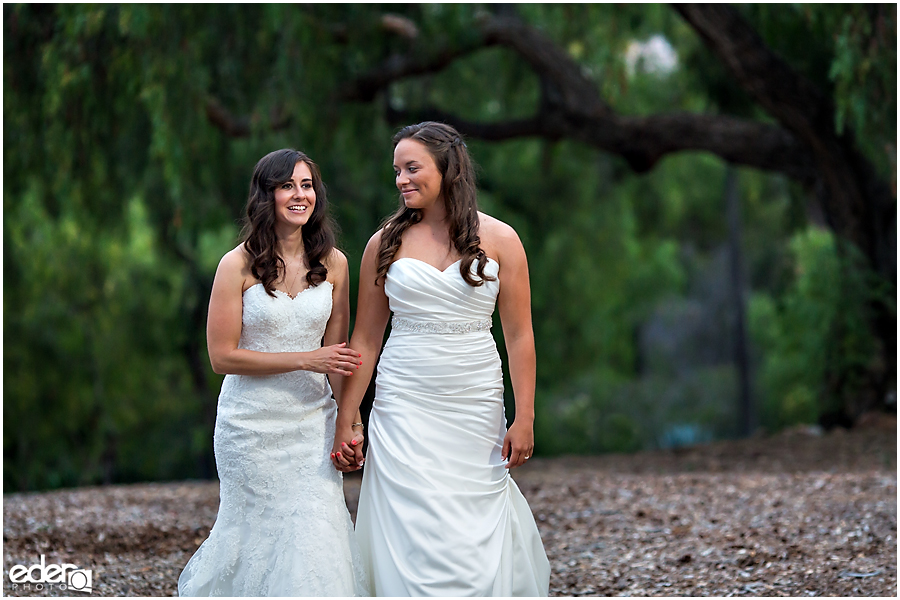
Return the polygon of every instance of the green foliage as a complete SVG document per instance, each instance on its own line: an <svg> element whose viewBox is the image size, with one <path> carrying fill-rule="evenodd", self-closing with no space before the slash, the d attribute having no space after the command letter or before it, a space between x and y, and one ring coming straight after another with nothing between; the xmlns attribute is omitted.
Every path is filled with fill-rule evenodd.
<svg viewBox="0 0 900 600"><path fill-rule="evenodd" d="M572 383L558 382L555 391L545 395L536 412L535 435L542 452L551 454L579 452L578 448L589 448L591 452L619 452L697 443L732 435L736 400L736 377L732 366L699 368L682 378L658 374L639 378L624 377L611 369L598 368L581 376Z"/></svg>
<svg viewBox="0 0 900 600"><path fill-rule="evenodd" d="M478 122L528 117L537 106L541 83L527 64L508 50L491 46L463 56L441 71L400 81L370 102L336 101L347 81L399 53L433 54L473 43L478 19L496 7L474 4L365 5L5 4L4 9L4 485L7 490L49 488L102 482L210 476L211 436L220 377L210 372L205 349L205 308L218 259L235 244L252 167L263 154L283 146L303 149L320 164L351 268L351 290L365 242L397 204L388 140L396 128L384 120L384 105L399 109L430 104ZM676 370L670 356L642 346L641 331L714 292L697 283L716 263L727 236L722 195L725 164L705 154L666 157L648 175L634 175L622 161L573 142L527 138L498 143L468 141L478 165L482 209L516 227L529 257L538 363L536 436L538 452L622 451L732 434L737 377L727 355ZM774 426L813 418L866 383L853 379L872 354L863 309L873 283L839 261L818 233L792 234L806 227L805 194L778 176L741 172L744 242L766 422ZM528 4L510 6L576 59L616 112L638 115L672 111L718 111L759 118L760 111L731 81L686 23L666 5ZM819 85L833 85L841 122L856 129L864 148L883 157L895 136L895 51L884 41L895 35L896 7L872 10L864 7L746 5L741 9L774 47ZM678 54L678 66L669 72L629 71L623 57L630 44L662 34ZM381 26L386 13L412 20L420 32L413 41ZM215 105L248 130L242 137L227 136L209 117Z"/></svg>
<svg viewBox="0 0 900 600"><path fill-rule="evenodd" d="M750 303L749 319L750 329L762 355L759 376L762 424L772 429L800 423L816 422L822 414L840 410L848 396L861 393L868 382L860 378L876 357L876 343L867 324L867 312L873 299L871 283L864 280L866 270L849 267L860 258L848 247L839 247L831 233L812 228L794 234L789 244L795 268L794 279L786 293L777 301L763 292L756 293Z"/></svg>
<svg viewBox="0 0 900 600"><path fill-rule="evenodd" d="M146 219L146 209L140 196L125 200L125 223L121 231L102 230L69 211L53 219L41 202L37 189L20 196L15 206L7 206L5 236L5 293L4 413L8 426L4 433L4 455L16 468L5 470L7 484L16 490L85 484L110 478L107 472L115 468L119 479L164 477L197 454L187 444L169 441L148 452L139 432L170 427L173 421L196 416L198 401L184 385L186 372L177 346L181 343L178 309L179 297L183 292L183 275L162 264Z"/></svg>
<svg viewBox="0 0 900 600"><path fill-rule="evenodd" d="M897 31L896 4L886 5L853 5L849 13L840 16L840 27L835 38L834 58L828 76L834 83L837 102L836 130L843 134L847 123L856 131L864 146L886 172L896 169L896 110L897 68L896 51Z"/></svg>
<svg viewBox="0 0 900 600"><path fill-rule="evenodd" d="M844 133L848 125L854 130L857 142L882 175L896 183L897 4L801 4L783 5L749 4L743 6L747 16L769 45L821 89L832 92L835 105L835 129L839 134Z"/></svg>

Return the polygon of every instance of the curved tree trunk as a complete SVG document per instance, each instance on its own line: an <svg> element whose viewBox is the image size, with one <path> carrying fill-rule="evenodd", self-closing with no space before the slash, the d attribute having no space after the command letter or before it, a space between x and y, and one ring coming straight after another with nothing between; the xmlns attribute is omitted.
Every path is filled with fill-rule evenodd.
<svg viewBox="0 0 900 600"><path fill-rule="evenodd" d="M853 134L848 130L842 135L836 134L834 105L830 98L766 47L760 37L732 6L709 4L681 4L674 7L697 32L735 78L739 85L799 140L815 165L815 194L830 228L838 235L854 244L867 258L872 269L890 285L894 294L897 276L896 197L856 146ZM880 341L883 360L883 373L874 373L878 394L870 398L851 399L845 407L849 417L856 418L865 410L877 408L891 391L896 391L897 323L895 308L880 300L871 303L873 331Z"/></svg>

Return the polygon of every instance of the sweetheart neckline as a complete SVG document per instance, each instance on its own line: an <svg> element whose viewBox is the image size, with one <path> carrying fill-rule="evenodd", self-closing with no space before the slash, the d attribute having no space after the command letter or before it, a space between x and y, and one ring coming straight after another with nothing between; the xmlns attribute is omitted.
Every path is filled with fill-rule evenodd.
<svg viewBox="0 0 900 600"><path fill-rule="evenodd" d="M443 269L443 270L427 262L417 258L413 257L402 257L395 260L394 263L398 262L402 260L411 260L420 263L429 267L440 273L445 273L452 267L456 265L462 261L462 258L458 259ZM492 262L499 263L490 257L487 257L487 261Z"/></svg>
<svg viewBox="0 0 900 600"><path fill-rule="evenodd" d="M287 292L277 289L273 289L274 292L278 292L289 298L291 301L295 300L305 293L311 290L318 288L321 284L314 286L309 286L296 294L292 296ZM262 281L252 285L242 292L242 296L248 292L251 289L258 286L263 286ZM327 283L333 286L331 282L326 280L322 284Z"/></svg>

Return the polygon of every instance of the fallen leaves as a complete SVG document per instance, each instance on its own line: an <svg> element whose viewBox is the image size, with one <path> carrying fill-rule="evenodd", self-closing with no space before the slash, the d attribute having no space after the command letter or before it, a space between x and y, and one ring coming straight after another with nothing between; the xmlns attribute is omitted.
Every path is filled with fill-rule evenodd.
<svg viewBox="0 0 900 600"><path fill-rule="evenodd" d="M896 595L896 435L844 431L820 437L797 435L793 431L776 437L715 444L681 451L542 460L514 474L535 513L552 566L551 595L668 596L799 596Z"/></svg>
<svg viewBox="0 0 900 600"><path fill-rule="evenodd" d="M533 509L551 565L551 595L714 596L896 596L896 523L896 432L838 430L822 437L790 432L774 437L720 443L678 451L533 460L512 473ZM174 596L179 573L214 523L218 502L218 485L212 482L125 485L4 496L4 593L8 595L71 596L60 589L12 589L7 570L16 564L31 565L44 553L48 563L69 562L92 571L95 596ZM356 475L344 479L349 509L355 512L360 480Z"/></svg>

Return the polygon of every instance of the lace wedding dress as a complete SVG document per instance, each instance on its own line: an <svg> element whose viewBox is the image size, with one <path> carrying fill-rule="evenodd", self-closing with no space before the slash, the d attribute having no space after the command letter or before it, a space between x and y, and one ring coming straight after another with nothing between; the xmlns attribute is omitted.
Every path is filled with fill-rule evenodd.
<svg viewBox="0 0 900 600"><path fill-rule="evenodd" d="M214 447L220 485L220 501L217 519L207 539L188 562L178 581L179 596L344 596L367 595L351 521L344 499L341 473L334 468L329 457L334 436L336 407L326 375L305 371L268 376L226 375L220 392L214 438ZM332 284L325 282L293 297L277 290L273 299L259 283L244 292L240 347L261 352L310 351L319 347L332 309Z"/></svg>
<svg viewBox="0 0 900 600"><path fill-rule="evenodd" d="M501 362L489 328L500 283L496 279L476 288L464 283L456 263L443 271L416 259L400 258L391 265L384 286L393 314L392 331L378 364L375 399L369 422L369 443L357 517L357 535L370 589L376 596L547 596L549 584L549 564L530 508L500 458L506 429ZM492 259L484 272L496 277L500 266Z"/></svg>

